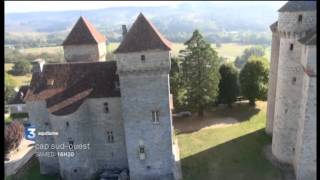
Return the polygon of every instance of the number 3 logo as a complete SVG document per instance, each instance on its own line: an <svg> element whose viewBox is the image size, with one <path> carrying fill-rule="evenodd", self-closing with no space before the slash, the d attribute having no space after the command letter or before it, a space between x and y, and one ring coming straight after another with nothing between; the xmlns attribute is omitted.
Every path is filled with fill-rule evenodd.
<svg viewBox="0 0 320 180"><path fill-rule="evenodd" d="M33 125L27 127L25 132L25 136L27 140L34 140L36 136L36 132L35 134L36 129L35 126L31 126Z"/></svg>

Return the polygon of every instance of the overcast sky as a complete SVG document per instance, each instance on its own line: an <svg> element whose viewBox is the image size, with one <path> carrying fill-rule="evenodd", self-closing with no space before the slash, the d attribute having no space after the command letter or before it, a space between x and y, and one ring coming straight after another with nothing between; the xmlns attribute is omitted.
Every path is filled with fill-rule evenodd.
<svg viewBox="0 0 320 180"><path fill-rule="evenodd" d="M28 12L51 11L75 10L85 10L98 9L110 7L133 6L164 6L162 5L176 6L182 3L186 3L186 1L128 1L72 1L5 1L5 13L22 12ZM280 8L286 1L269 1L270 5L275 6ZM258 2L247 2L245 1L241 2L239 1L235 2L211 1L213 2L208 1L208 3L234 3L236 6L236 3L260 3ZM187 3L195 3L190 1Z"/></svg>

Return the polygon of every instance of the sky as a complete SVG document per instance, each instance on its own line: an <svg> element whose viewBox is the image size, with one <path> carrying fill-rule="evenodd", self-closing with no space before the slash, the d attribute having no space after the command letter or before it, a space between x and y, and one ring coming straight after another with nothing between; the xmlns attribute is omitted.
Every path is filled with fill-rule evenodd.
<svg viewBox="0 0 320 180"><path fill-rule="evenodd" d="M54 11L75 10L88 10L105 8L110 7L137 6L141 7L142 6L162 6L166 5L171 6L177 6L181 3L186 3L182 1L76 1L78 2L72 1L5 1L5 13L24 12ZM286 1L269 1L270 5L273 5L277 7L281 7ZM260 3L258 2L249 2L244 1L240 2L241 1L234 2L212 1L207 3ZM190 3L194 3L191 1L187 2Z"/></svg>

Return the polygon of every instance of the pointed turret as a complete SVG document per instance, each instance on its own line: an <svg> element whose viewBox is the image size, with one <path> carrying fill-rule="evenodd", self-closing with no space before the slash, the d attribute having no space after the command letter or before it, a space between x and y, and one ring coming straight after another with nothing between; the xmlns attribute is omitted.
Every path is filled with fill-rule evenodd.
<svg viewBox="0 0 320 180"><path fill-rule="evenodd" d="M81 16L78 20L69 34L63 43L65 59L67 62L84 61L105 61L106 57L106 37L96 30L94 26L85 18Z"/></svg>
<svg viewBox="0 0 320 180"><path fill-rule="evenodd" d="M145 16L141 13L140 13L138 17L123 40L120 45L115 51L115 53L119 53L138 52L150 50L161 50L170 51L171 49L171 42L166 39Z"/></svg>
<svg viewBox="0 0 320 180"><path fill-rule="evenodd" d="M105 36L103 35L94 28L94 27L85 17L81 16L78 20L69 34L65 40L62 45L72 45L91 44L97 44L103 42L107 41L106 40Z"/></svg>

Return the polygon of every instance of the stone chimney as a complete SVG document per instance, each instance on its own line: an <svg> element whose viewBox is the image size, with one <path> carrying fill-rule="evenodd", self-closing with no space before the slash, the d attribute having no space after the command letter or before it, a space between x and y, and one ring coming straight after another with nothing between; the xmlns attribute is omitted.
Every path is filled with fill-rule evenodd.
<svg viewBox="0 0 320 180"><path fill-rule="evenodd" d="M124 39L125 35L126 37L127 31L126 25L122 25L122 36Z"/></svg>
<svg viewBox="0 0 320 180"><path fill-rule="evenodd" d="M32 72L33 74L37 73L41 73L43 69L43 65L45 64L45 60L43 59L37 59L33 61L32 62Z"/></svg>

